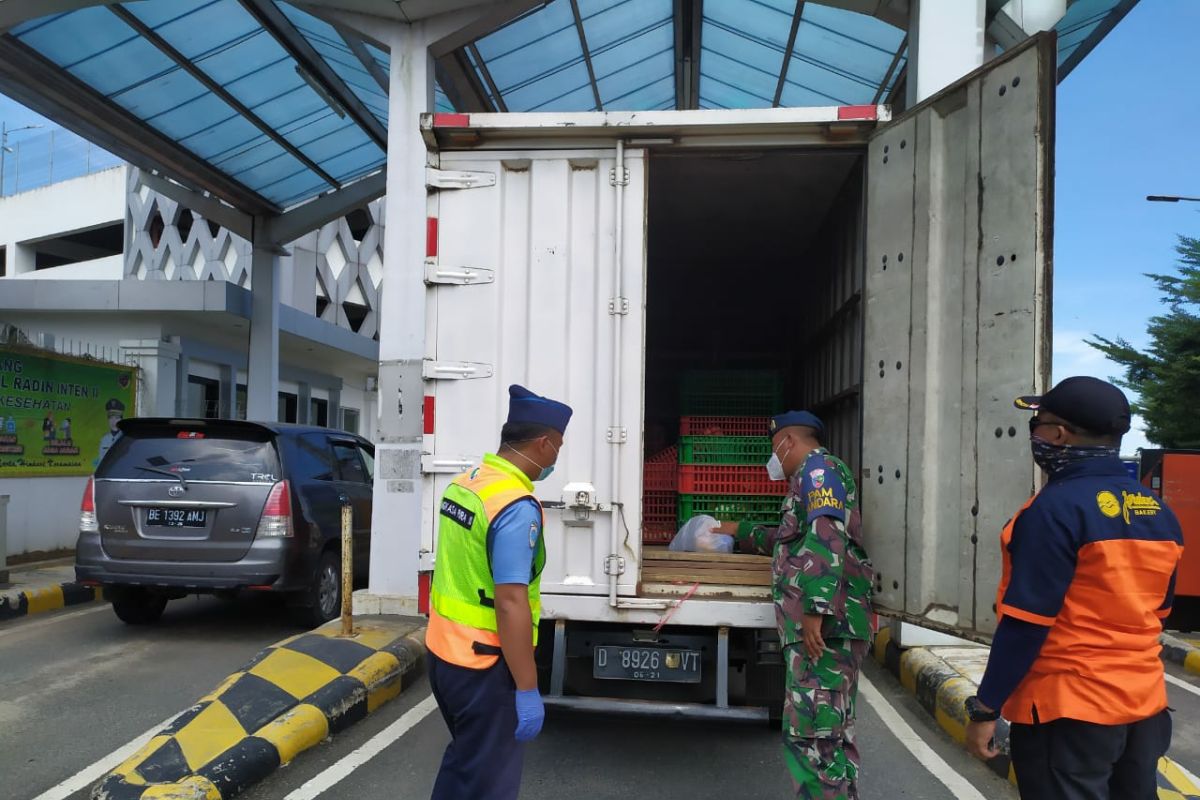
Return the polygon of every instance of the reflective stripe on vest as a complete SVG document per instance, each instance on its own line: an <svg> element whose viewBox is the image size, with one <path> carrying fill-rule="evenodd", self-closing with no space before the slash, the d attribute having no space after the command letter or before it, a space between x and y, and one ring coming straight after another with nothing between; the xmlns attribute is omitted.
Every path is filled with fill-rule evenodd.
<svg viewBox="0 0 1200 800"><path fill-rule="evenodd" d="M489 532L496 519L514 503L533 498L532 485L526 476L504 459L489 454L482 465L457 477L444 493L439 511L439 535L434 574L430 595L431 611L426 640L430 649L442 659L465 667L486 668L495 663L500 652L495 607L495 588L487 545ZM533 645L537 644L541 608L540 593L540 575L545 563L544 538L539 534L528 591L533 631Z"/></svg>

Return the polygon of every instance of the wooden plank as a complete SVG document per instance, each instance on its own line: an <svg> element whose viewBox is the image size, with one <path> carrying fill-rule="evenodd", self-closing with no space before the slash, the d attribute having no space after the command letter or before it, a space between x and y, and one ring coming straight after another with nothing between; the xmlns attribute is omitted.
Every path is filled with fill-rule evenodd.
<svg viewBox="0 0 1200 800"><path fill-rule="evenodd" d="M693 583L697 582L710 585L722 585L767 586L771 585L771 573L766 570L737 570L733 569L719 570L694 570L683 567L677 568L643 568L642 575L643 582L658 582L667 583L674 582Z"/></svg>
<svg viewBox="0 0 1200 800"><path fill-rule="evenodd" d="M725 565L742 564L765 565L769 566L772 559L768 556L735 553L731 554L713 553L673 552L662 548L643 548L643 563L648 564L654 562L685 562L705 564Z"/></svg>

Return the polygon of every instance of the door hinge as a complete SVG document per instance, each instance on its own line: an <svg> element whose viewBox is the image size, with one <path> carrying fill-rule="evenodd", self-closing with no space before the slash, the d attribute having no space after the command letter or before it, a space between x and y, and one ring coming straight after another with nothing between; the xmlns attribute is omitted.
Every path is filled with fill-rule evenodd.
<svg viewBox="0 0 1200 800"><path fill-rule="evenodd" d="M609 182L611 186L628 186L630 179L630 173L627 167L622 168L620 178L618 179L617 169L614 167L609 169Z"/></svg>
<svg viewBox="0 0 1200 800"><path fill-rule="evenodd" d="M487 172L452 170L443 170L427 166L426 173L426 185L428 189L468 189L495 186L497 181L495 173Z"/></svg>
<svg viewBox="0 0 1200 800"><path fill-rule="evenodd" d="M628 431L626 427L622 426L612 426L607 429L606 438L607 442L613 444L625 444L628 440Z"/></svg>
<svg viewBox="0 0 1200 800"><path fill-rule="evenodd" d="M445 361L423 360L423 379L428 380L447 380L486 378L493 376L493 369L492 364L457 361Z"/></svg>
<svg viewBox="0 0 1200 800"><path fill-rule="evenodd" d="M478 459L471 457L463 456L422 455L421 468L423 474L459 474L478 464Z"/></svg>
<svg viewBox="0 0 1200 800"><path fill-rule="evenodd" d="M621 575L625 573L626 569L626 565L625 558L612 554L605 558L605 575Z"/></svg>
<svg viewBox="0 0 1200 800"><path fill-rule="evenodd" d="M465 267L440 267L435 258L425 261L425 283L431 285L438 284L461 285L489 284L495 282L495 273L492 269Z"/></svg>
<svg viewBox="0 0 1200 800"><path fill-rule="evenodd" d="M627 315L629 312L629 300L624 297L617 297L608 300L608 313L611 315Z"/></svg>

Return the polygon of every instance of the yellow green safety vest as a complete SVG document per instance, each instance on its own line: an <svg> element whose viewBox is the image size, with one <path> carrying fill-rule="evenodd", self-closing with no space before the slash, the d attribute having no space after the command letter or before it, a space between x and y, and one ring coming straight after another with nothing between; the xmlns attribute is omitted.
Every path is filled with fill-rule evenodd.
<svg viewBox="0 0 1200 800"><path fill-rule="evenodd" d="M475 654L499 655L495 603L495 585L492 575L488 544L492 525L503 512L515 503L531 499L537 502L533 495L533 485L526 475L505 459L488 454L480 465L454 479L443 495L439 511L439 533L430 602L437 615L452 622L490 634L478 637ZM541 610L540 579L546 560L544 537L539 529L528 589L533 629L533 645L537 644Z"/></svg>

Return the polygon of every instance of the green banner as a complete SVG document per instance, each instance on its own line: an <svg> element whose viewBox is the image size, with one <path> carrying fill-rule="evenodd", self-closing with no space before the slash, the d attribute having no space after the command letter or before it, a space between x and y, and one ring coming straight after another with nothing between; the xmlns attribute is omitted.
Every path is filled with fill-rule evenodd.
<svg viewBox="0 0 1200 800"><path fill-rule="evenodd" d="M117 421L136 412L136 368L100 363L42 352L0 346L0 477L89 476L115 438Z"/></svg>

